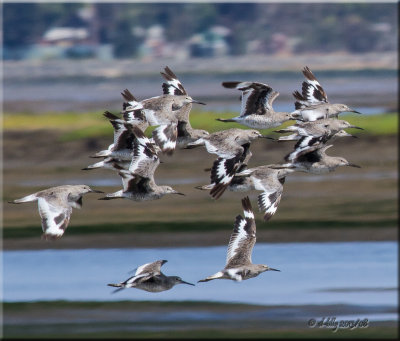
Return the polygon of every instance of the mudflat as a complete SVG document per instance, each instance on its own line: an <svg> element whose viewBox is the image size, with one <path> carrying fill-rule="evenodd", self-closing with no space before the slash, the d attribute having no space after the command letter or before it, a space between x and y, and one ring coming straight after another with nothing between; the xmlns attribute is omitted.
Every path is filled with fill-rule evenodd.
<svg viewBox="0 0 400 341"><path fill-rule="evenodd" d="M5 131L3 135L4 149L3 195L4 249L55 248L116 247L192 246L226 244L236 215L241 213L240 199L248 194L255 206L258 192L236 193L227 191L218 201L211 198L206 191L196 190L195 186L209 183L209 172L203 171L212 165L214 157L201 148L189 150L177 150L172 157L161 156L163 163L156 169L155 178L157 183L169 185L186 194L186 197L170 195L155 201L138 203L127 200L98 201L99 194L92 194L84 197L82 210L73 210L69 227L62 239L52 243L40 240L41 228L36 204L11 205L5 202L42 189L63 184L87 184L105 192L113 192L123 187L119 176L110 170L99 170L85 171L81 169L94 162L89 156L101 149L107 148L111 142L109 138L85 138L72 141L62 141L60 132L47 130L28 131ZM397 136L374 136L362 135L358 139L346 138L336 140L328 155L340 155L363 168L342 167L331 173L320 176L298 173L287 177L281 202L276 213L269 222L262 221L262 212L256 214L259 242L375 240L397 240ZM293 147L293 142L276 142L262 139L254 142L251 148L253 154L248 167L282 162L284 157Z"/></svg>

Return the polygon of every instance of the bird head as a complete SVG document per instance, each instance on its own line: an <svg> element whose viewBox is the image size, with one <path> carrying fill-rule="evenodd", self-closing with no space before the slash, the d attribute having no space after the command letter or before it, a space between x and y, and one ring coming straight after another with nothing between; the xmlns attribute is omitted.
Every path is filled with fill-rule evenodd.
<svg viewBox="0 0 400 341"><path fill-rule="evenodd" d="M194 284L184 281L179 277L177 276L170 276L172 277L169 277L173 279L175 283L173 284L185 284L194 286Z"/></svg>
<svg viewBox="0 0 400 341"><path fill-rule="evenodd" d="M339 113L344 112L353 112L358 114L362 114L361 113L351 108L344 104L335 104L334 106L334 110Z"/></svg>

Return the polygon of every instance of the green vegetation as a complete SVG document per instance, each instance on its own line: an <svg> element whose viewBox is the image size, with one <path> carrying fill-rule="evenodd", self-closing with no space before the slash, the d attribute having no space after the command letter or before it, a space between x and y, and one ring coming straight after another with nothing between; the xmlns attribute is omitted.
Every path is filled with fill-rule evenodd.
<svg viewBox="0 0 400 341"><path fill-rule="evenodd" d="M4 312L19 311L26 311L30 309L34 311L40 309L69 308L79 308L84 309L89 308L100 309L98 308L113 309L141 310L145 308L149 310L154 309L159 309L167 307L177 309L206 309L212 307L214 310L226 308L234 310L256 309L257 310L263 308L264 306L240 303L230 303L201 301L130 301L126 300L106 302L107 301L78 301L57 300L53 301L20 302L8 303L4 301L3 306Z"/></svg>
<svg viewBox="0 0 400 341"><path fill-rule="evenodd" d="M5 113L3 117L3 128L5 131L20 130L30 130L47 129L58 130L62 132L61 139L67 141L78 139L108 136L112 133L112 127L103 116L101 112L75 113L68 112L62 113L55 113L51 112L33 116L36 119L32 119L33 115L25 113ZM376 135L394 135L398 133L398 116L395 112L390 114L372 115L344 115L340 117L355 125L362 127L363 131L353 129L347 130L351 133L357 135L363 134ZM203 129L213 132L223 129L234 128L246 128L236 123L225 123L214 120L217 118L228 118L237 116L237 113L226 112L220 113L193 110L191 114L191 123L194 128ZM278 134L271 132L275 129L261 131L265 134L271 134L271 136L278 136ZM282 127L293 123L287 122ZM152 129L148 129L149 134Z"/></svg>

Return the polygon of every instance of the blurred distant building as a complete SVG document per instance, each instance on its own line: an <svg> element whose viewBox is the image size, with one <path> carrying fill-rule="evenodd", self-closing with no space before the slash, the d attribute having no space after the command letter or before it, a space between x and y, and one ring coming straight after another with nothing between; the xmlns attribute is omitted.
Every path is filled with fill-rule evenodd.
<svg viewBox="0 0 400 341"><path fill-rule="evenodd" d="M267 41L259 39L255 40L249 41L247 45L246 53L251 54L283 54L289 55L293 53L297 45L301 40L297 37L291 37L279 32L278 32L271 35L271 36Z"/></svg>
<svg viewBox="0 0 400 341"><path fill-rule="evenodd" d="M146 29L138 26L133 29L133 34L138 38L143 39L143 43L140 45L138 54L141 59L146 60L150 60L160 58L173 58L183 60L189 57L187 44L183 42L183 43L170 42L166 40L164 32L165 32L165 28L160 25L153 25Z"/></svg>
<svg viewBox="0 0 400 341"><path fill-rule="evenodd" d="M205 32L192 36L189 41L190 57L208 57L223 56L229 54L229 46L226 40L227 36L231 34L230 30L223 26L213 26Z"/></svg>
<svg viewBox="0 0 400 341"><path fill-rule="evenodd" d="M29 46L22 57L22 59L54 59L73 58L77 59L82 58L97 58L105 60L112 59L113 57L112 46L108 44L98 44L94 43L88 29L83 27L53 27L46 31L38 42Z"/></svg>
<svg viewBox="0 0 400 341"><path fill-rule="evenodd" d="M39 44L45 45L68 46L72 46L79 43L83 43L88 42L89 34L88 29L84 28L66 27L55 27L46 31L43 36Z"/></svg>

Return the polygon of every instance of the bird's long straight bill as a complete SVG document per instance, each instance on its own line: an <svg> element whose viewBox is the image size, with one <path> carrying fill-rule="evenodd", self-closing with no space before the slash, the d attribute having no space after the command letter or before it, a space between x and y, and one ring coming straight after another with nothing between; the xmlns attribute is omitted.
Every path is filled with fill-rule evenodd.
<svg viewBox="0 0 400 341"><path fill-rule="evenodd" d="M361 166L354 164L350 163L346 165L348 166L357 168L361 168Z"/></svg>
<svg viewBox="0 0 400 341"><path fill-rule="evenodd" d="M192 100L192 103L198 103L196 104L206 105L206 103L195 100Z"/></svg>
<svg viewBox="0 0 400 341"><path fill-rule="evenodd" d="M280 270L273 268L268 268L268 270L272 271L276 271L280 272Z"/></svg>
<svg viewBox="0 0 400 341"><path fill-rule="evenodd" d="M103 191L95 190L92 189L90 193L105 193Z"/></svg>
<svg viewBox="0 0 400 341"><path fill-rule="evenodd" d="M196 285L182 280L181 281L181 282L179 283L186 284L194 286Z"/></svg>

